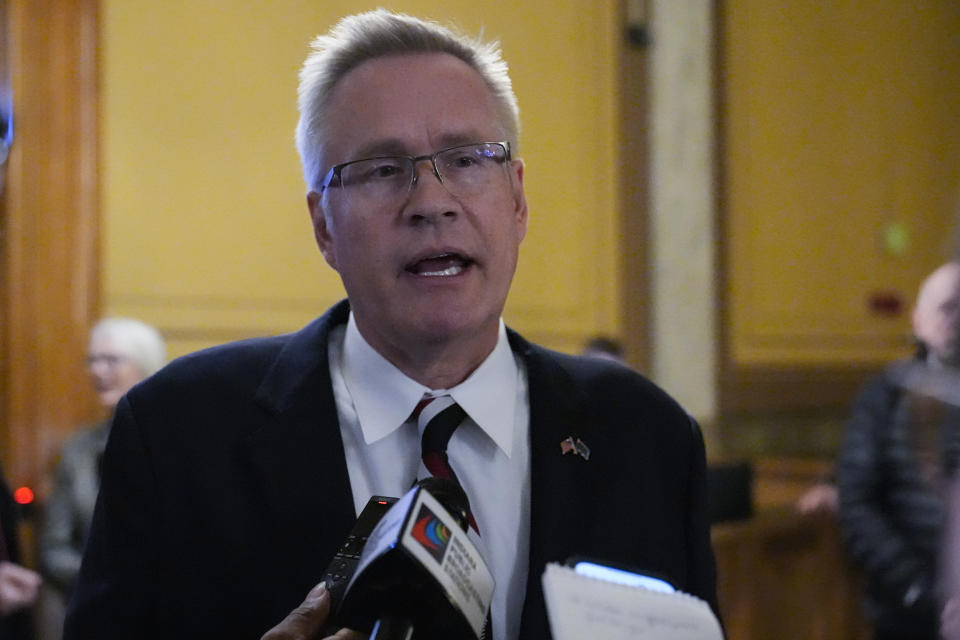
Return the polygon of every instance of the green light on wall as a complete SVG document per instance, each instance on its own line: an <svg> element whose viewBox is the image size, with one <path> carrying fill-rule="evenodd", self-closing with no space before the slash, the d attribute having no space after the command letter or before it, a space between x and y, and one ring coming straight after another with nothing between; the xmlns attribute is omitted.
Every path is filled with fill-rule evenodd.
<svg viewBox="0 0 960 640"><path fill-rule="evenodd" d="M885 252L894 257L900 257L908 253L911 243L911 234L906 224L899 222L892 222L885 225L882 231L882 245Z"/></svg>

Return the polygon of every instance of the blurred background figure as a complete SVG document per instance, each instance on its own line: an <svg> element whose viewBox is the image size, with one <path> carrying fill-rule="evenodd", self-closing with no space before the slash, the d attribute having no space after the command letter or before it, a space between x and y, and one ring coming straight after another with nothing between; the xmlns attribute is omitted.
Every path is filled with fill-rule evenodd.
<svg viewBox="0 0 960 640"><path fill-rule="evenodd" d="M799 512L806 515L821 513L831 515L835 515L838 508L838 491L835 483L831 477L820 482L812 486L803 493L797 501L796 507Z"/></svg>
<svg viewBox="0 0 960 640"><path fill-rule="evenodd" d="M960 640L960 478L954 478L948 499L949 501L947 530L944 543L944 553L941 564L941 568L944 579L945 605L941 613L941 635L944 640Z"/></svg>
<svg viewBox="0 0 960 640"><path fill-rule="evenodd" d="M621 344L613 338L606 336L598 335L588 340L583 348L582 355L610 360L626 365L623 348Z"/></svg>
<svg viewBox="0 0 960 640"><path fill-rule="evenodd" d="M935 270L921 286L911 321L918 348L914 357L891 365L861 391L848 424L835 471L839 490L839 517L841 530L850 552L864 573L864 609L874 625L876 639L939 639L943 596L939 566L946 513L946 495L960 459L960 297L960 263L950 262ZM943 631L955 616L948 609Z"/></svg>
<svg viewBox="0 0 960 640"><path fill-rule="evenodd" d="M33 638L32 622L30 609L37 600L41 581L40 575L20 565L20 551L17 527L17 507L7 487L0 469L0 640L25 640Z"/></svg>
<svg viewBox="0 0 960 640"><path fill-rule="evenodd" d="M84 546L93 513L100 482L99 466L107 441L114 408L125 393L133 386L161 368L166 362L166 347L160 333L150 325L129 318L108 318L97 323L91 331L87 359L87 364L94 390L108 415L101 423L78 431L63 446L39 533L39 568L51 590L44 594L43 619L41 623L41 638L59 638L62 631L63 608L78 575Z"/></svg>

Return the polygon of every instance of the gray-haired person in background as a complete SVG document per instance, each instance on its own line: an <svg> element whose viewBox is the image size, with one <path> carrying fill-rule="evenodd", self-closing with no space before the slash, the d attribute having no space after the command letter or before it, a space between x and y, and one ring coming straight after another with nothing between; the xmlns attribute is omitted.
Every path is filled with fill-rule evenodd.
<svg viewBox="0 0 960 640"><path fill-rule="evenodd" d="M55 475L53 489L46 504L44 517L39 535L39 567L47 582L64 599L68 598L79 572L84 544L92 518L100 482L99 466L105 448L114 409L122 396L134 385L160 369L166 363L166 348L163 338L155 328L138 320L126 318L108 318L100 321L91 330L87 359L87 367L99 402L108 414L101 423L79 430L63 446ZM47 621L56 627L62 624L60 620ZM52 612L52 618L61 617Z"/></svg>

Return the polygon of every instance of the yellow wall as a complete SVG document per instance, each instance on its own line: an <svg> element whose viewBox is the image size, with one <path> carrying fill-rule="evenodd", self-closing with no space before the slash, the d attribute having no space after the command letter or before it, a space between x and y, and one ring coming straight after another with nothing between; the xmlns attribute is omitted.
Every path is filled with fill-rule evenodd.
<svg viewBox="0 0 960 640"><path fill-rule="evenodd" d="M359 3L355 1L102 0L102 202L103 308L107 313L129 315L156 324L168 338L172 356L236 338L296 330L344 294L336 274L326 266L313 244L298 159L293 143L297 73L312 38L342 15L380 6L456 23L472 34L480 29L501 41L519 99L523 126L521 140L531 221L505 317L507 322L534 340L568 351L577 350L585 337L595 332L617 333L616 231L617 226L615 48L618 31L615 0L585 0L563 3L535 0L496 6L460 0Z"/></svg>
<svg viewBox="0 0 960 640"><path fill-rule="evenodd" d="M727 323L733 362L749 365L798 365L844 363L882 363L909 353L909 310L922 277L957 251L955 231L960 200L960 66L960 4L952 0L865 3L857 0L777 2L739 0L723 4L722 29L725 39L723 67L725 236L729 299ZM877 296L896 296L903 302L899 313L879 313L869 302Z"/></svg>

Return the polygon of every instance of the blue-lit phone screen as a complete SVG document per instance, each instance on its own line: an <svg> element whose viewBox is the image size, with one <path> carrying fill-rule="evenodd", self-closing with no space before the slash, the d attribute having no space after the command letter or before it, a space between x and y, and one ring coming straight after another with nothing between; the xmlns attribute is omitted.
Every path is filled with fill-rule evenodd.
<svg viewBox="0 0 960 640"><path fill-rule="evenodd" d="M575 564L574 570L579 574L610 582L632 586L637 586L660 592L669 593L675 592L675 588L665 580L621 569L611 567L591 562L580 561Z"/></svg>

